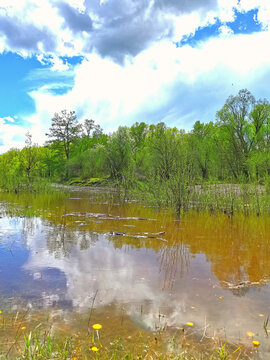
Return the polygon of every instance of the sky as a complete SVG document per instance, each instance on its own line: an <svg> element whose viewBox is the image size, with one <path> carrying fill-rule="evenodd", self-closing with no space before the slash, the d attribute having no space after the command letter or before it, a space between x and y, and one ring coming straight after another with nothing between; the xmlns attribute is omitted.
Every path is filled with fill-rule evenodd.
<svg viewBox="0 0 270 360"><path fill-rule="evenodd" d="M270 99L270 25L270 0L73 0L0 0L0 154L11 148L20 148L24 146L25 134L29 130L35 143L43 145L54 114L64 109L75 110L79 121L89 118L94 119L108 134L123 125L130 126L136 122L157 123L163 121L169 126L189 131L196 121L206 122L215 121L217 112L230 95L236 95L240 89L247 88L258 99Z"/></svg>

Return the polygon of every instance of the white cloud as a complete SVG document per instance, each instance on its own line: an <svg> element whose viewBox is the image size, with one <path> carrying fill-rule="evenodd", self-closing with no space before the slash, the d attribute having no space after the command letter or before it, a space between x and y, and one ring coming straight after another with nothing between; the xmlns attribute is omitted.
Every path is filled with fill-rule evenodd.
<svg viewBox="0 0 270 360"><path fill-rule="evenodd" d="M241 0L238 5L238 9L243 12L252 10L253 9L258 9L257 20L259 22L262 24L263 28L267 30L269 26L270 22L270 2L267 0Z"/></svg>
<svg viewBox="0 0 270 360"><path fill-rule="evenodd" d="M65 63L63 60L56 56L53 56L52 60L51 61L52 64L51 71L65 71L69 69L69 66L66 60Z"/></svg>
<svg viewBox="0 0 270 360"><path fill-rule="evenodd" d="M26 56L27 54L63 56L84 55L86 56L95 51L104 56L108 56L122 63L126 56L135 56L155 43L163 40L178 41L185 35L193 34L197 28L213 24L218 17L221 22L233 21L235 15L234 10L237 6L238 0L207 0L203 2L198 0L186 1L169 0L165 2L157 0L144 3L139 0L113 0L100 2L87 0L73 1L23 0L14 2L13 0L1 0L0 5L2 16L0 30L0 49L14 51ZM243 9L248 7L243 5Z"/></svg>
<svg viewBox="0 0 270 360"><path fill-rule="evenodd" d="M227 37L225 36L229 36L235 33L233 31L229 26L225 25L223 25L219 27L219 32L221 35Z"/></svg>
<svg viewBox="0 0 270 360"><path fill-rule="evenodd" d="M264 77L270 79L270 54L265 46L270 40L270 34L266 32L247 35L230 35L229 37L215 38L202 43L196 48L186 46L179 48L167 41L161 42L144 51L131 60L126 62L125 66L121 66L108 59L104 59L97 55L92 55L75 69L75 81L72 90L63 95L56 95L42 89L30 93L35 102L38 114L29 119L35 125L37 130L41 126L44 133L54 112L58 112L64 108L73 109L83 118L90 117L94 119L107 131L111 131L124 124L130 125L136 121L155 122L168 120L170 125L175 125L181 128L189 129L197 119L205 122L215 120L215 113L224 103L229 94L235 94L242 88L248 87L256 97L270 97L270 90L259 81Z"/></svg>
<svg viewBox="0 0 270 360"><path fill-rule="evenodd" d="M28 130L18 125L13 124L13 118L10 122L10 117L6 117L4 118L0 118L0 154L5 152L12 148L21 148L25 145L24 144L25 135L27 131Z"/></svg>
<svg viewBox="0 0 270 360"><path fill-rule="evenodd" d="M33 0L15 2L10 0L0 0L0 7L4 5L5 20L0 29L0 50L13 50L25 55L34 53L42 64L50 64L53 71L70 72L69 64L61 59L60 56L83 55L84 61L74 69L74 87L64 95L55 95L50 84L30 92L36 106L36 112L27 118L32 128L33 140L41 143L46 140L45 134L49 127L52 115L65 108L76 110L81 119L88 117L94 118L106 131L111 131L124 124L130 125L136 121L156 122L167 121L171 125L189 129L196 120L207 121L214 120L216 111L222 106L228 96L237 92L240 88L247 87L257 96L269 97L269 91L265 83L257 80L263 78L268 79L270 60L266 45L270 39L268 31L247 35L235 35L226 24L221 25L219 37L199 43L196 47L186 46L179 48L173 45L172 41L179 41L183 36L195 33L196 29L215 23L218 17L221 22L232 21L235 17L235 9L242 11L258 8L258 19L266 28L270 18L269 12L270 6L266 0L231 0L205 1L203 7L201 1L182 2L171 0L167 2L151 1L146 4L136 1L112 0L100 2L85 1L53 2ZM30 38L26 36L31 29ZM19 28L21 36L17 37Z"/></svg>
<svg viewBox="0 0 270 360"><path fill-rule="evenodd" d="M3 125L6 121L11 122L13 123L14 121L15 118L16 120L16 116L14 116L14 118L10 116L5 117L1 118L0 119L1 121L2 119Z"/></svg>

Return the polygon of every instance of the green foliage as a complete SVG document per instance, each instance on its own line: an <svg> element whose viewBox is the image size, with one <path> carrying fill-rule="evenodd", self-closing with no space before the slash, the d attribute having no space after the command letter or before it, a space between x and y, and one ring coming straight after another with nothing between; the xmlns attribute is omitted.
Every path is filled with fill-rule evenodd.
<svg viewBox="0 0 270 360"><path fill-rule="evenodd" d="M265 100L256 101L252 94L248 90L244 89L239 91L238 96L230 96L221 110L217 114L219 133L216 139L228 168L230 168L235 180L244 175L246 179L252 177L258 179L259 173L262 174L266 172L270 173L269 150L269 129L270 107L269 103Z"/></svg>
<svg viewBox="0 0 270 360"><path fill-rule="evenodd" d="M61 147L63 147L66 157L68 160L70 155L70 150L71 144L78 136L81 130L81 128L78 123L76 115L74 111L69 112L66 110L62 110L60 114L56 113L52 119L52 124L48 134L46 134L50 140L56 143Z"/></svg>
<svg viewBox="0 0 270 360"><path fill-rule="evenodd" d="M27 133L25 146L21 151L13 149L0 156L0 188L6 191L38 191L40 183L63 182L71 184L94 185L104 183L88 179L105 179L118 190L120 200L127 200L131 190L156 206L172 206L178 214L193 207L215 209L222 208L231 213L241 208L246 212L252 210L259 214L268 208L267 204L270 188L270 104L265 100L256 100L248 90L243 89L235 96L230 96L217 114L217 121L204 124L198 121L194 125L192 130L187 133L176 128L170 128L161 122L155 125L137 122L129 128L123 126L110 135L103 134L101 128L93 120L86 119L82 125L78 124L75 112L63 111L53 117L49 135L50 143L42 148L32 144L31 134ZM222 195L215 184L242 184L236 196L232 191ZM194 189L196 184L202 184L204 189L201 193ZM264 186L265 191L258 190L260 185ZM245 206L249 201L250 209Z"/></svg>

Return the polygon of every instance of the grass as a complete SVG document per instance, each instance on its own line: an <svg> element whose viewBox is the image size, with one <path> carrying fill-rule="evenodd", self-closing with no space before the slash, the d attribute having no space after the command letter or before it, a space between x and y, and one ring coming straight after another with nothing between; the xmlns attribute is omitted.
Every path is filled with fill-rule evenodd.
<svg viewBox="0 0 270 360"><path fill-rule="evenodd" d="M72 324L67 328L67 319L63 319L59 322L55 321L54 317L44 313L31 313L27 310L21 312L3 311L0 315L0 360L50 360L54 359L73 360L85 359L106 360L135 360L139 359L150 360L205 360L254 359L257 354L243 346L225 344L220 340L210 344L210 339L205 338L203 342L195 338L194 333L182 329L171 331L165 330L153 333L138 329L130 334L122 329L111 332L104 326L92 322L88 330L80 331ZM85 322L82 326L81 330L85 328Z"/></svg>
<svg viewBox="0 0 270 360"><path fill-rule="evenodd" d="M270 213L270 193L267 187L255 184L213 184L191 185L184 188L175 186L170 188L166 183L162 184L142 183L140 182L136 188L130 191L131 198L135 198L144 203L160 208L172 208L180 215L184 212L194 210L201 212L207 211L214 212L222 212L231 216L237 213L242 213L245 215L256 214L257 216Z"/></svg>

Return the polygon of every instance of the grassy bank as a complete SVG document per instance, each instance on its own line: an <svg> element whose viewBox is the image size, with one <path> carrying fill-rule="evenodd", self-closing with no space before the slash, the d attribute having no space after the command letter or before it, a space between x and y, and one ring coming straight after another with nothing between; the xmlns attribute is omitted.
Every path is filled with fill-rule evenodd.
<svg viewBox="0 0 270 360"><path fill-rule="evenodd" d="M156 359L163 360L196 360L255 359L258 354L259 345L250 341L250 345L236 344L226 344L220 339L207 337L206 329L194 330L192 323L187 323L180 329L158 329L154 333L144 330L132 330L124 325L118 330L108 329L101 324L88 320L82 321L83 325L79 331L75 324L69 324L65 321L57 319L48 314L38 313L30 315L28 310L23 312L7 313L1 312L0 329L0 359L34 360L39 359L70 359L74 360L85 359L114 360Z"/></svg>

